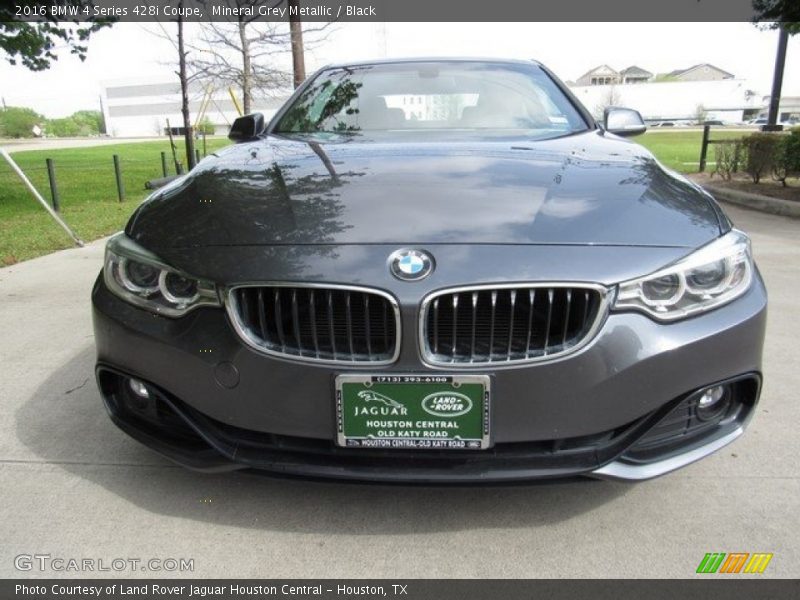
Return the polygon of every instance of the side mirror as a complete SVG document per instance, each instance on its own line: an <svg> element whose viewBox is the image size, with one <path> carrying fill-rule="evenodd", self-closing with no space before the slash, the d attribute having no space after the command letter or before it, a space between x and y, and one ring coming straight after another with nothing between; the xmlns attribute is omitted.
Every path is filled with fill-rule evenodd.
<svg viewBox="0 0 800 600"><path fill-rule="evenodd" d="M250 141L257 138L263 133L266 128L265 116L261 113L253 113L236 118L233 123L228 134L228 138L235 142L241 142Z"/></svg>
<svg viewBox="0 0 800 600"><path fill-rule="evenodd" d="M645 132L647 128L641 115L638 111L632 109L616 107L607 107L604 111L604 127L606 131L623 137L639 135Z"/></svg>

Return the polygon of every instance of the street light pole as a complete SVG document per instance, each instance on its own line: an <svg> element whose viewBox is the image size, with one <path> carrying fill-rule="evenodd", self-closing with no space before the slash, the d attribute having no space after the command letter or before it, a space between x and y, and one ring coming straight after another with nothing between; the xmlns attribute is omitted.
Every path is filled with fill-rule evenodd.
<svg viewBox="0 0 800 600"><path fill-rule="evenodd" d="M778 124L779 109L787 48L788 42L788 30L782 24L779 28L779 36L778 47L775 64L772 91L771 93L768 117L768 123L762 127L762 131L781 131L784 127Z"/></svg>

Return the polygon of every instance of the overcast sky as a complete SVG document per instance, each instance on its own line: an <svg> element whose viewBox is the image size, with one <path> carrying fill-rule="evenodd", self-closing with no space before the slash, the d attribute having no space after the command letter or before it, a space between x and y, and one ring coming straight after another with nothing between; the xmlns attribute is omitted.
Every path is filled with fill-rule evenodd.
<svg viewBox="0 0 800 600"><path fill-rule="evenodd" d="M699 63L711 63L749 81L751 88L764 95L770 92L778 32L761 30L747 23L398 23L339 24L326 42L307 56L307 71L331 62L380 57L427 56L482 56L537 59L546 64L564 80L573 80L594 66L606 63L617 70L634 64L655 73L665 72ZM175 76L168 62L175 60L175 50L171 43L152 34L160 28L155 24L120 23L95 35L91 41L87 60L83 63L65 52L49 71L35 74L0 60L0 94L8 105L30 106L49 117L63 116L84 108L98 108L98 98L103 82L131 78L164 81ZM790 39L783 95L800 95L800 38ZM163 26L172 32L176 25L169 23Z"/></svg>

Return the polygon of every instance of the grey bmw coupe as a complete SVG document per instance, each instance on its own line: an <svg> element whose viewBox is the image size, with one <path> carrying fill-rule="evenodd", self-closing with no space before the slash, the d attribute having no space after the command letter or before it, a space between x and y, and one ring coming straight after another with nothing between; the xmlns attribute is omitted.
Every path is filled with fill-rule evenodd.
<svg viewBox="0 0 800 600"><path fill-rule="evenodd" d="M106 247L105 265L93 289L98 384L111 419L128 434L178 463L200 470L260 469L284 474L379 481L488 482L583 475L635 481L661 475L713 453L743 433L759 398L767 297L746 235L736 229L709 194L659 163L649 152L624 137L645 131L638 112L608 107L601 125L548 69L532 61L418 59L333 65L307 79L267 124L260 113L239 118L228 136L236 143L202 160L195 169L152 194Z"/></svg>

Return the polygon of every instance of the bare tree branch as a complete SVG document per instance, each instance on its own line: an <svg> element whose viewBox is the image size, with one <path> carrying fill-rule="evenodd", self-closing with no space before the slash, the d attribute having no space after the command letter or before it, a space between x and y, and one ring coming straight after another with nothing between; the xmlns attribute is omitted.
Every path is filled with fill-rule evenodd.
<svg viewBox="0 0 800 600"><path fill-rule="evenodd" d="M254 97L275 98L284 95L292 86L292 37L288 23L256 21L259 7L276 7L281 0L225 0L228 6L234 8L254 7L254 16L239 16L236 21L203 23L199 40L192 45L191 67L195 76L211 86L236 86L242 95L244 113L251 113ZM325 42L332 31L330 22L302 28L306 49L312 49Z"/></svg>

